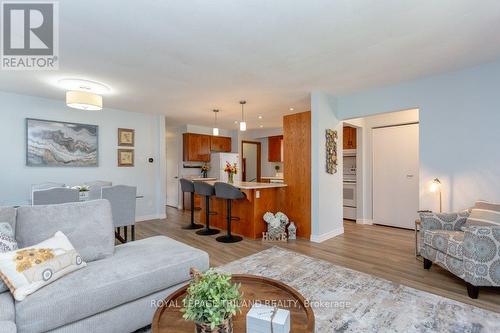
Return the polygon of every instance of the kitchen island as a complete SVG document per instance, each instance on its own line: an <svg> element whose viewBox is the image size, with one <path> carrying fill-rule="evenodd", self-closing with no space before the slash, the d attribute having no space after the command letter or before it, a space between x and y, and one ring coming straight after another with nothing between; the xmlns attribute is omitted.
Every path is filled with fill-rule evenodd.
<svg viewBox="0 0 500 333"><path fill-rule="evenodd" d="M254 239L258 239L262 237L262 233L267 230L267 226L263 219L263 215L268 211L275 213L284 208L285 189L288 185L281 183L269 183L243 182L235 181L232 185L238 188L246 195L246 199L236 200L232 200L232 216L240 219L232 221L232 233ZM227 226L226 217L226 200L217 198L215 196L210 199L210 211L217 213L210 216L210 226L225 231ZM201 200L201 223L205 224L205 213L206 209L205 200ZM206 181L207 183L214 185L216 181Z"/></svg>

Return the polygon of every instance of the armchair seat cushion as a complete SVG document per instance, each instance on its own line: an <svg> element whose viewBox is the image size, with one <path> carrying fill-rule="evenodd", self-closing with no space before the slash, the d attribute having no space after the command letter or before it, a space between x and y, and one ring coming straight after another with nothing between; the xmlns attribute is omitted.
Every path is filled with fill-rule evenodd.
<svg viewBox="0 0 500 333"><path fill-rule="evenodd" d="M192 266L202 271L208 270L208 255L204 252L163 236L157 236L117 246L112 257L88 263L87 267L72 273L29 296L23 301L16 303L16 321L18 325L18 332L44 332L80 320L165 289L190 279L189 271Z"/></svg>
<svg viewBox="0 0 500 333"><path fill-rule="evenodd" d="M447 255L455 258L463 261L463 250L464 232L460 231L440 230L425 230L424 235L424 244L433 248Z"/></svg>

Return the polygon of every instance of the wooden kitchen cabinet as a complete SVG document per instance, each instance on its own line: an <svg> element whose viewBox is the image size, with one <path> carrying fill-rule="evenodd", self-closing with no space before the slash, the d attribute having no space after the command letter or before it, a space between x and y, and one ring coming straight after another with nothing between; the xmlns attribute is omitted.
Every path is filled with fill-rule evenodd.
<svg viewBox="0 0 500 333"><path fill-rule="evenodd" d="M183 161L196 162L206 162L210 161L210 147L211 137L208 135L189 133L183 133Z"/></svg>
<svg viewBox="0 0 500 333"><path fill-rule="evenodd" d="M356 149L357 144L356 139L356 128L346 126L344 127L343 128L343 149Z"/></svg>
<svg viewBox="0 0 500 333"><path fill-rule="evenodd" d="M229 137L215 136L211 136L210 146L210 150L214 152L231 152L231 138Z"/></svg>
<svg viewBox="0 0 500 333"><path fill-rule="evenodd" d="M271 162L280 162L284 159L282 159L283 153L282 155L283 143L283 136L281 135L279 136L274 136L268 137L268 161Z"/></svg>

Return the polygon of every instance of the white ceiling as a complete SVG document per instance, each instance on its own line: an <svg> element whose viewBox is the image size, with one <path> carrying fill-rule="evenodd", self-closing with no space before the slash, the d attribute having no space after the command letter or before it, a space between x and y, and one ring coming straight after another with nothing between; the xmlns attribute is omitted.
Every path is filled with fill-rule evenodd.
<svg viewBox="0 0 500 333"><path fill-rule="evenodd" d="M113 94L105 97L104 106L140 112L165 113L171 123L189 123L211 126L213 121L211 109L220 108L220 127L232 128L240 115L239 99L248 100L246 108L249 128L280 126L282 114L290 113L289 107L301 112L309 109L309 91L317 90L341 94L495 60L500 56L500 0L386 0L382 1L364 0L198 0L156 1L118 0L60 0L60 70L49 72L0 72L0 90L63 99L64 92L50 84L63 77L78 77L100 81L113 87ZM257 119L258 114L265 118L261 121Z"/></svg>

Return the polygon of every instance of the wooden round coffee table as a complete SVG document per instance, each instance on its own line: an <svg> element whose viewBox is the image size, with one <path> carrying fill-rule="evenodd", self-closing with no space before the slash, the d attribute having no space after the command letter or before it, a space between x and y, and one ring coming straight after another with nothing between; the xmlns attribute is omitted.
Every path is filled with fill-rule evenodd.
<svg viewBox="0 0 500 333"><path fill-rule="evenodd" d="M232 276L232 282L241 284L240 290L243 294L242 298L244 306L241 309L241 313L236 315L234 319L234 332L246 332L246 314L250 310L252 303L258 301L262 303L276 306L290 311L291 321L290 332L297 333L309 333L314 331L314 314L312 309L299 292L281 282L263 277L248 275L235 275ZM152 324L152 333L180 333L187 332L192 333L195 329L194 323L183 319L181 310L182 306L182 301L186 295L187 286L181 288L168 297L157 310L154 316Z"/></svg>

